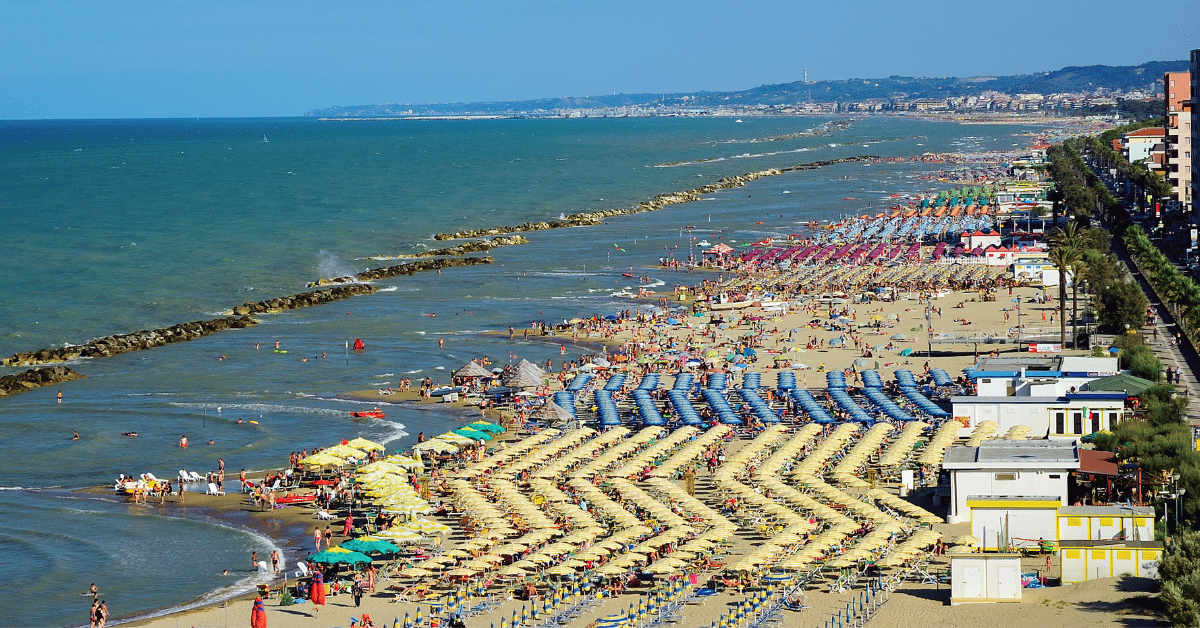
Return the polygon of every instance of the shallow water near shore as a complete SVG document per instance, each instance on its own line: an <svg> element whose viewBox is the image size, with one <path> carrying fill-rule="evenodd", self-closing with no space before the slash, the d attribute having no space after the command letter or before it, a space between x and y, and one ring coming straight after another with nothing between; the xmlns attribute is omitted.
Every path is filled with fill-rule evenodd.
<svg viewBox="0 0 1200 628"><path fill-rule="evenodd" d="M557 218L561 214L631 206L656 194L692 188L730 175L852 155L913 156L928 151L1009 150L1037 127L979 126L889 118L862 118L830 134L751 143L745 141L801 133L829 122L822 118L748 118L742 125L727 119L525 120L454 122L322 122L304 119L265 120L0 122L0 192L9 202L8 272L0 274L0 355L211 317L242 302L292 294L321 276L388 264L367 258L438 247L431 233ZM400 377L441 379L473 357L561 361L557 345L511 342L479 333L633 307L608 295L636 285L620 273L650 274L663 292L703 277L651 268L661 256L684 258L704 239L738 244L800 232L804 222L884 209L891 194L945 188L918 176L941 165L901 162L840 165L768 178L662 211L612 219L604 225L530 233L530 244L493 250L497 263L381 281L385 291L320 307L262 316L260 325L161 348L71 365L89 378L64 385L61 405L51 387L0 400L0 535L0 566L21 575L0 606L0 625L81 625L89 602L80 594L97 581L114 618L135 617L252 586L249 551L268 552L272 541L230 520L156 504L135 506L71 490L109 484L119 472L174 478L179 469L206 473L223 457L228 475L277 468L294 451L361 435L403 449L419 432L438 434L476 415L433 404L386 405L387 420L352 421L348 412L373 405L336 396L347 391L393 386ZM368 345L362 354L346 350L356 337Z"/></svg>

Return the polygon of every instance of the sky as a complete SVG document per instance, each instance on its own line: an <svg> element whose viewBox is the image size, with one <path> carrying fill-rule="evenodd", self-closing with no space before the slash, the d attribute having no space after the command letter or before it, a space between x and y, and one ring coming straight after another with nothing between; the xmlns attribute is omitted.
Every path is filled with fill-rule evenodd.
<svg viewBox="0 0 1200 628"><path fill-rule="evenodd" d="M969 76L1031 73L1075 65L1136 65L1147 61L1187 59L1189 50L1200 47L1200 0L1153 2L1153 17L1148 7L1115 0L1010 0L1000 3L894 0L812 1L498 0L351 1L185 0L0 0L0 119L295 116L314 109L338 105L494 101L617 93L658 93L737 90L802 79L805 66L811 80L908 76Z"/></svg>

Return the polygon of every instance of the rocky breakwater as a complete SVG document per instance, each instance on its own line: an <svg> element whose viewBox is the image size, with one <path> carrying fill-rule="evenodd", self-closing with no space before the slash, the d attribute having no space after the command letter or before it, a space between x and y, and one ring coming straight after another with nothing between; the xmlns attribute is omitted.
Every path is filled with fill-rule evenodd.
<svg viewBox="0 0 1200 628"><path fill-rule="evenodd" d="M411 275L415 273L454 267L494 263L494 258L487 256L482 257L471 257L424 260L367 270L353 276L318 280L309 284L310 287L338 284L343 284L347 287L359 286L368 291L373 291L377 289L357 282L371 281L405 275Z"/></svg>
<svg viewBox="0 0 1200 628"><path fill-rule="evenodd" d="M196 339L224 330L245 328L257 324L251 315L277 312L320 305L378 291L377 287L364 283L346 283L293 295L239 305L232 309L232 316L180 324L169 327L103 337L80 345L71 345L15 354L8 358L0 359L0 366L14 367L67 362L74 359L107 357ZM359 282L457 266L466 266L491 263L493 259L488 257L425 260L365 271L353 278L344 278L348 282ZM65 366L51 369L34 369L20 374L5 376L0 382L13 382L4 384L0 396L37 387L84 377ZM340 280L322 280L328 283L336 283Z"/></svg>
<svg viewBox="0 0 1200 628"><path fill-rule="evenodd" d="M232 312L235 316L246 317L253 314L274 313L295 309L320 305L364 294L369 294L379 290L375 286L359 283L341 285L325 289L312 291L250 303L246 303L233 308Z"/></svg>
<svg viewBox="0 0 1200 628"><path fill-rule="evenodd" d="M782 168L759 171L723 178L716 182L688 190L658 195L631 208L623 208L567 215L563 219L550 221L529 222L518 225L435 234L434 239L439 241L496 236L503 234L599 224L607 218L659 210L672 205L691 202L701 199L704 195L723 190L742 187L760 178L805 170L812 170L834 164L876 160L874 156L855 156L837 159L819 161Z"/></svg>
<svg viewBox="0 0 1200 628"><path fill-rule="evenodd" d="M1 366L23 366L52 363L59 363L75 359L105 357L162 346L176 342L188 341L228 329L249 327L255 323L252 319L241 317L227 317L179 324L170 327L102 337L83 344L16 354L0 361Z"/></svg>
<svg viewBox="0 0 1200 628"><path fill-rule="evenodd" d="M69 381L87 378L66 366L56 366L31 369L17 374L7 375L0 377L0 397L15 394L40 387L50 386Z"/></svg>
<svg viewBox="0 0 1200 628"><path fill-rule="evenodd" d="M460 256L480 252L486 252L499 247L517 245L528 243L528 239L520 235L502 236L489 239L472 241L450 247L414 253L411 257L419 258L445 256Z"/></svg>

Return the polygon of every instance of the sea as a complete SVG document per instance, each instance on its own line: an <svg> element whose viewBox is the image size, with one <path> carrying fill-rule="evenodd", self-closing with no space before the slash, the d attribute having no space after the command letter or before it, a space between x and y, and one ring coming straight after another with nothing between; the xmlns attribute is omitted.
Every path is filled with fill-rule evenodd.
<svg viewBox="0 0 1200 628"><path fill-rule="evenodd" d="M845 164L769 177L660 211L612 218L600 225L528 233L529 244L494 249L495 264L380 280L378 292L318 307L260 316L261 324L155 349L69 364L88 378L0 399L0 569L11 581L0 603L0 626L86 626L88 584L98 583L115 623L215 602L254 588L250 554L280 550L290 569L305 546L302 532L171 504L134 505L111 494L119 473L174 478L180 469L206 473L223 457L229 475L280 468L291 452L362 436L403 451L419 433L436 434L471 420L469 412L426 403L388 406L384 420L352 420L348 413L374 405L344 398L346 391L394 387L402 377L443 381L470 359L487 355L493 363L561 361L560 346L491 336L484 333L631 308L611 293L637 286L622 273L651 276L651 287L666 292L709 276L657 268L659 258L699 255L700 242L740 245L803 231L806 222L882 210L905 195L946 188L928 175L948 165L906 161ZM694 188L727 176L849 156L913 157L923 153L1021 150L1045 127L1014 124L979 125L890 117L747 117L458 120L327 121L308 118L26 121L0 121L0 209L4 218L0 311L0 355L85 342L94 338L226 315L237 304L303 292L310 281L398 263L402 256L443 246L432 234L545 220L580 212L631 207L658 194ZM568 345L570 360L588 350ZM366 351L347 350L360 337Z"/></svg>

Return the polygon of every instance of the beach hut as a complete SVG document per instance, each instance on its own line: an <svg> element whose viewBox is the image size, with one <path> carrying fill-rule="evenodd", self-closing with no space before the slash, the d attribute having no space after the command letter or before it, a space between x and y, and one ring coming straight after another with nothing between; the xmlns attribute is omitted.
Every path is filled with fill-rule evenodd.
<svg viewBox="0 0 1200 628"><path fill-rule="evenodd" d="M453 373L453 377L464 378L479 378L492 377L492 374L474 361L470 361L457 371Z"/></svg>

